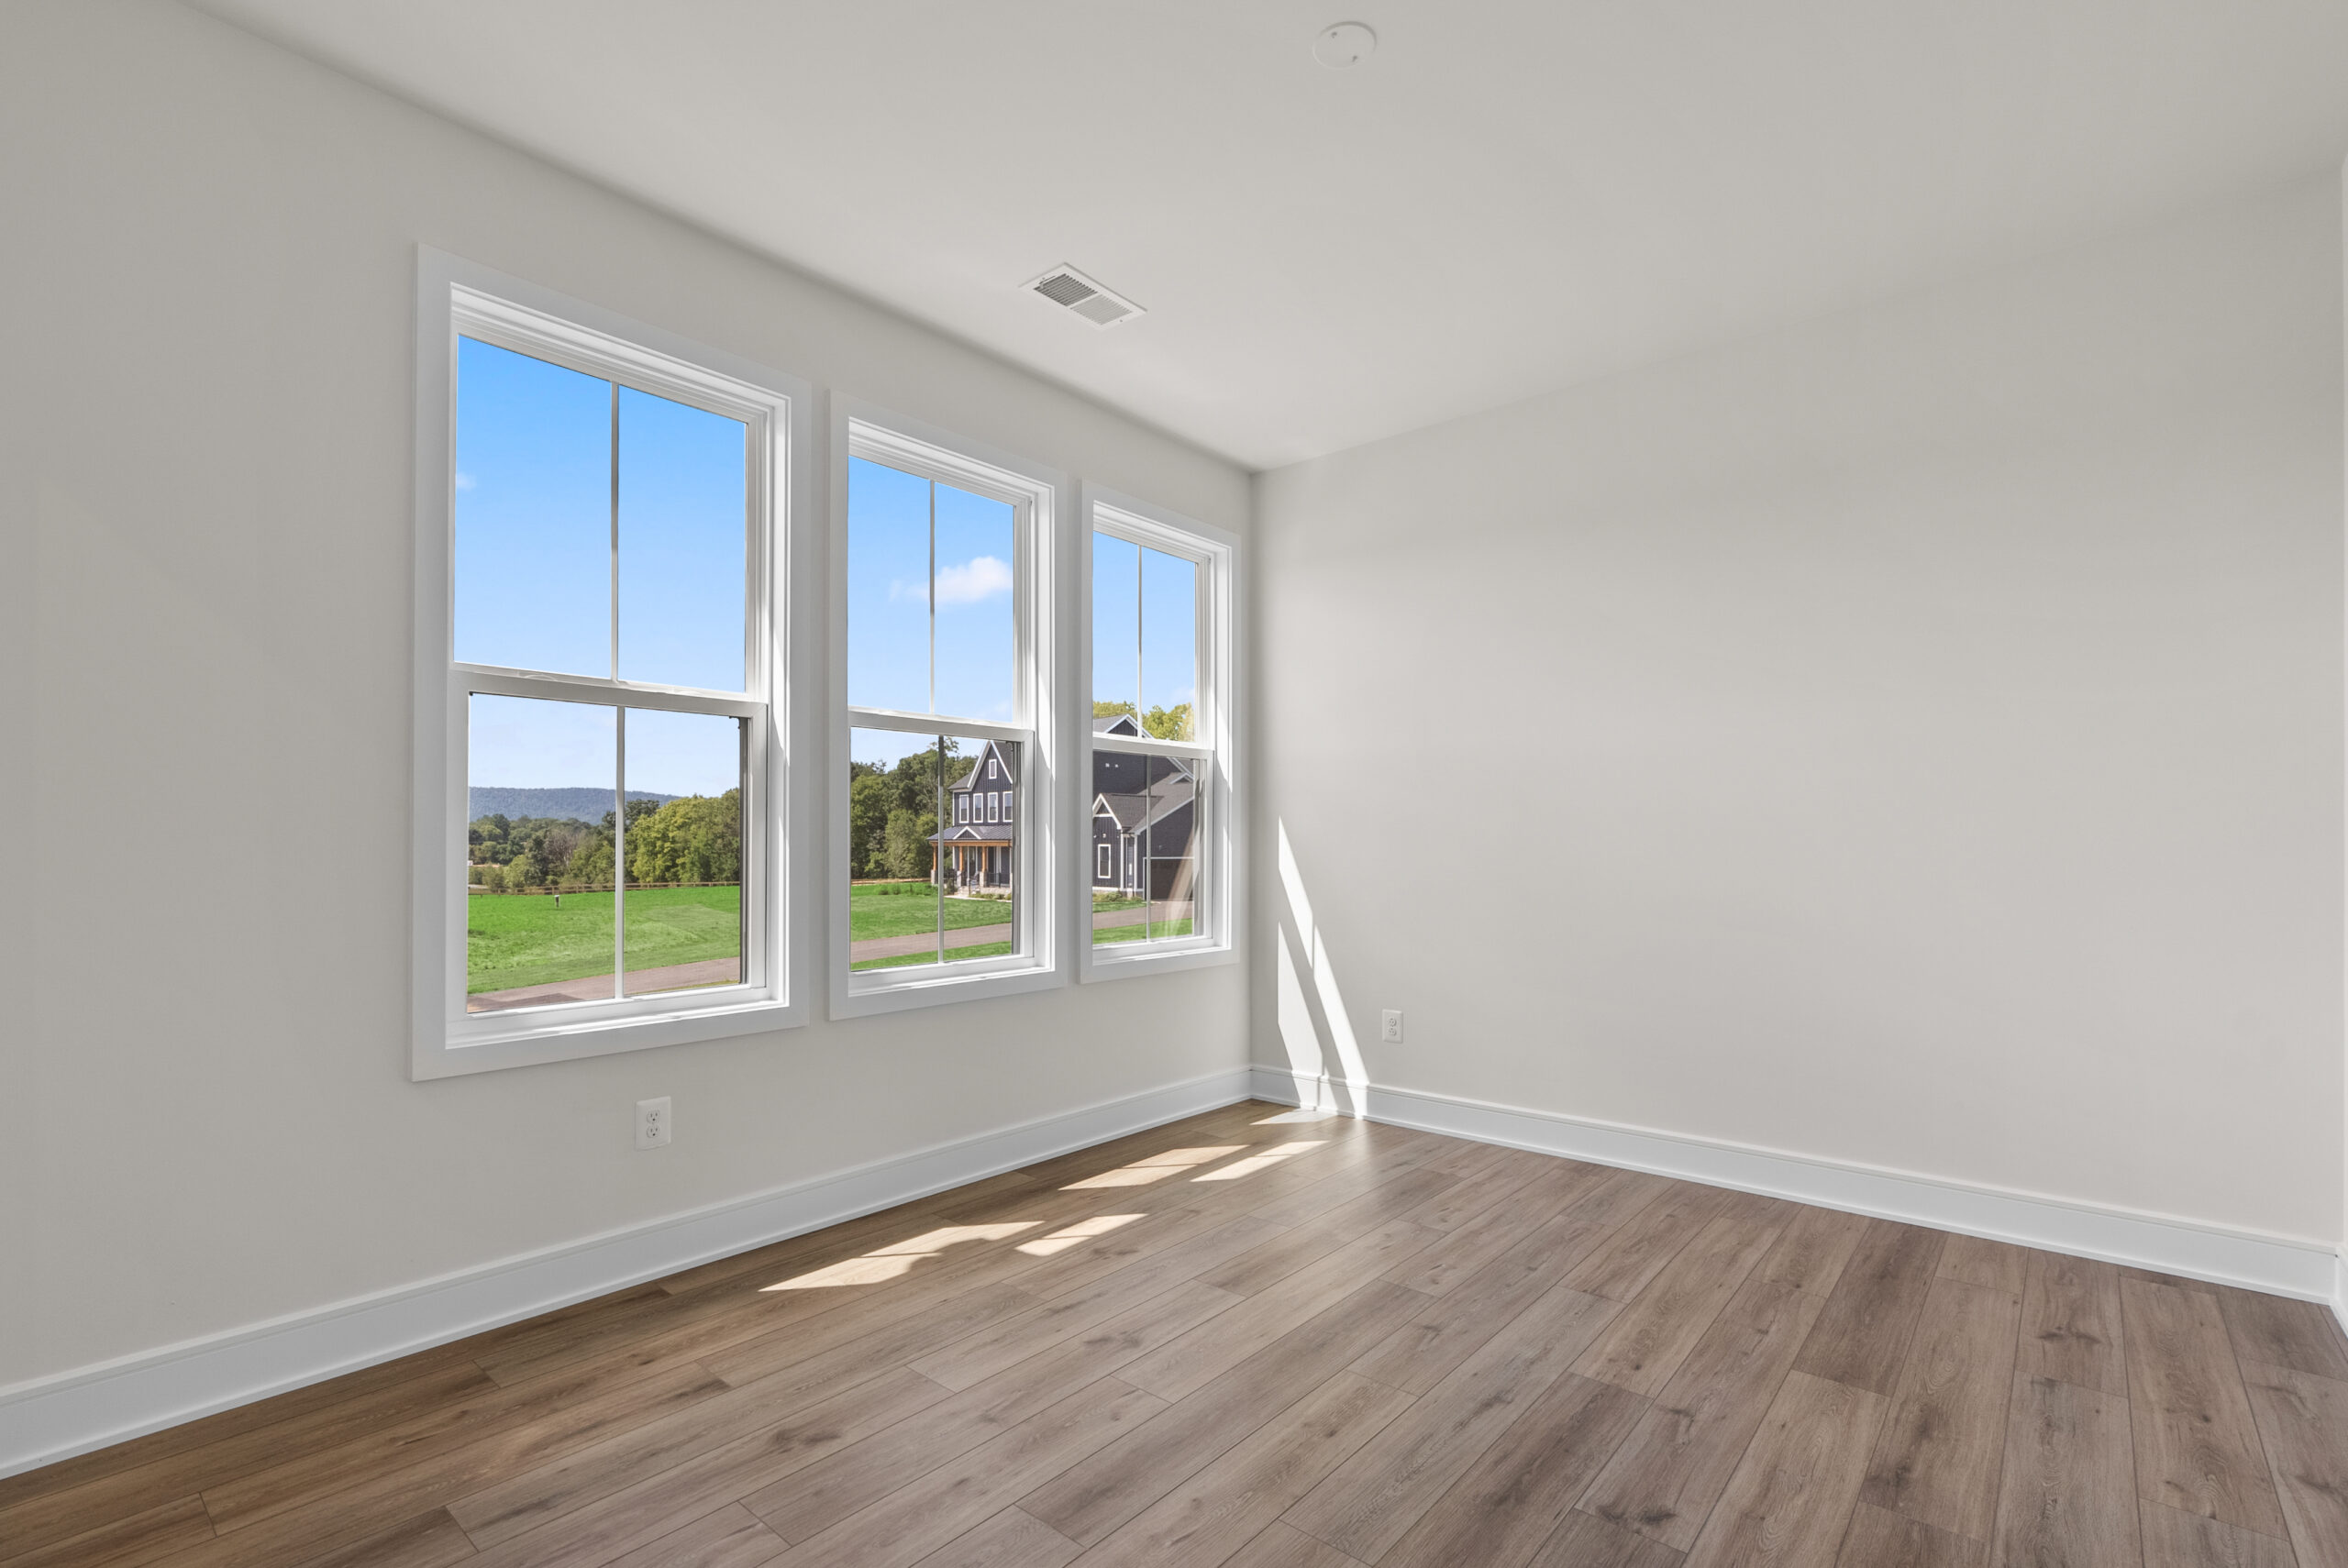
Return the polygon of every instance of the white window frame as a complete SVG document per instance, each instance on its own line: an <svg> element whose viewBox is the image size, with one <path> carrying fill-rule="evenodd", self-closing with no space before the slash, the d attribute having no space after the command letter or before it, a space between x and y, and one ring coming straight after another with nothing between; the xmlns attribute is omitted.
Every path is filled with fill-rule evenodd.
<svg viewBox="0 0 2348 1568"><path fill-rule="evenodd" d="M792 958L803 947L785 897L795 807L788 763L792 716L790 677L800 617L790 613L792 584L804 577L795 517L812 398L807 384L742 359L425 247L418 249L416 313L415 755L411 980L411 1077L433 1078L769 1031L804 1021ZM456 663L453 653L453 555L457 348L461 335L742 420L746 425L746 679L740 694ZM727 715L748 720L743 811L744 984L703 990L481 1014L465 1012L469 699L479 693Z"/></svg>
<svg viewBox="0 0 2348 1568"><path fill-rule="evenodd" d="M1090 924L1090 880L1080 887L1082 927L1075 943L1077 977L1084 982L1233 963L1242 950L1245 900L1238 896L1245 841L1235 693L1242 689L1238 629L1242 585L1238 538L1224 530L1089 483L1080 506L1076 624L1073 629L1084 721L1073 755L1073 776L1082 782L1085 836L1091 837L1095 751L1181 756L1199 771L1194 817L1206 896L1198 901L1192 937L1093 945ZM1197 741L1186 743L1101 734L1091 727L1093 539L1096 531L1191 561L1201 569L1197 609ZM1133 847L1120 861L1138 858L1138 835L1122 835Z"/></svg>
<svg viewBox="0 0 2348 1568"><path fill-rule="evenodd" d="M1028 791L1028 823L1058 823L1054 789L1059 745L1061 540L1068 481L1056 471L911 419L838 396L834 397L829 589L830 756L834 758L828 904L830 1016L836 1020L1055 988L1067 982L1059 929L1062 900L1056 834L1032 832L1019 836L1013 864L1015 951L1005 956L861 971L849 968L849 822L846 774L854 728L1018 744L1023 762L1013 788ZM859 458L1006 502L1013 508L1014 720L1008 723L848 706L847 698L847 591L849 458Z"/></svg>

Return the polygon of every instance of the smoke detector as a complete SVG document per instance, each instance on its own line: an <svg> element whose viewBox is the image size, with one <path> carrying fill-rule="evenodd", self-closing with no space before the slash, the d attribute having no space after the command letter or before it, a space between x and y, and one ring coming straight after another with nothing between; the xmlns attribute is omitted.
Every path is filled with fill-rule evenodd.
<svg viewBox="0 0 2348 1568"><path fill-rule="evenodd" d="M1312 52L1315 60L1324 67L1336 70L1350 69L1376 50L1378 39L1373 29L1362 23L1347 21L1335 24L1324 30L1315 40Z"/></svg>
<svg viewBox="0 0 2348 1568"><path fill-rule="evenodd" d="M1071 267L1063 265L1050 270L1024 286L1028 290L1103 328L1146 313L1143 307L1104 287Z"/></svg>

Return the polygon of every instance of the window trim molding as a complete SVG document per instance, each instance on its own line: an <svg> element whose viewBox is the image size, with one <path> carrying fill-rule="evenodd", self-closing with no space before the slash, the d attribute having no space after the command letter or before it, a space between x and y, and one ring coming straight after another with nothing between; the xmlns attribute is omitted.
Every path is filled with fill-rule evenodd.
<svg viewBox="0 0 2348 1568"><path fill-rule="evenodd" d="M411 820L410 1077L417 1081L770 1031L805 1021L806 920L793 916L792 845L806 843L806 803L790 771L791 757L803 754L804 718L792 700L792 675L807 667L807 496L813 389L800 379L424 245L416 252L414 510L413 781ZM463 1028L465 884L453 876L451 852L468 827L465 709L456 687L495 687L511 695L593 696L625 707L627 694L664 692L657 687L458 666L453 659L453 551L456 341L464 322L493 325L489 339L523 351L535 342L552 359L585 357L625 368L629 385L674 388L696 403L730 403L759 411L767 426L758 573L746 611L758 668L740 700L676 692L660 705L721 712L763 707L752 724L766 792L745 805L763 889L750 922L759 952L744 954L757 982L697 1004L652 996L585 1013L538 1013L526 1029Z"/></svg>
<svg viewBox="0 0 2348 1568"><path fill-rule="evenodd" d="M1240 539L1230 532L1088 481L1082 488L1077 526L1075 612L1070 633L1082 718L1070 753L1073 771L1087 786L1076 811L1084 842L1091 843L1093 754L1101 750L1181 755L1206 763L1209 774L1201 869L1208 876L1209 934L1165 943L1124 943L1095 946L1089 925L1091 878L1085 878L1074 947L1077 978L1083 983L1236 963L1244 950L1246 900L1239 895L1246 845L1241 740L1235 703L1245 686L1239 630L1244 602ZM1199 693L1202 740L1192 743L1097 736L1091 730L1093 535L1103 523L1113 536L1193 560L1205 569L1208 589L1200 595Z"/></svg>
<svg viewBox="0 0 2348 1568"><path fill-rule="evenodd" d="M1021 836L1014 875L1023 892L1019 915L1031 951L1024 955L962 961L933 973L918 966L901 970L851 971L848 947L849 803L845 782L852 728L876 726L852 723L847 693L847 544L849 460L859 457L1010 502L1024 514L1024 558L1015 565L1016 688L1028 707L1022 724L897 712L884 728L1021 743L1019 788L1029 790L1028 822L1059 822L1055 787L1062 745L1062 650L1058 630L1065 615L1062 532L1069 513L1069 481L1059 471L942 428L842 395L831 400L825 642L828 705L826 793L830 839L825 893L811 905L824 910L830 1018L836 1021L940 1004L1055 988L1068 983L1058 835L1049 832Z"/></svg>

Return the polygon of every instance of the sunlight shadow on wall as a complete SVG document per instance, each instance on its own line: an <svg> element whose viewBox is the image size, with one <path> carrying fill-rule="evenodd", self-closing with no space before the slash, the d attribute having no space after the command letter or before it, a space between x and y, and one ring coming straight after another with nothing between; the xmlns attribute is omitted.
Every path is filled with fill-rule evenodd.
<svg viewBox="0 0 2348 1568"><path fill-rule="evenodd" d="M1303 1108L1360 1116L1366 1111L1367 1072L1322 935L1314 923L1311 901L1284 822L1277 824L1279 870L1284 899L1277 952L1278 1025Z"/></svg>

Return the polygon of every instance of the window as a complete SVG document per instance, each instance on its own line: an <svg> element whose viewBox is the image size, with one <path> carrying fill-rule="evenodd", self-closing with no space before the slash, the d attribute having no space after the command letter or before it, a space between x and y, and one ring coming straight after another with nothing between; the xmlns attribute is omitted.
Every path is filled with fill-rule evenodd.
<svg viewBox="0 0 2348 1568"><path fill-rule="evenodd" d="M844 744L845 801L836 823L833 1014L837 1017L1056 982L1051 846L1043 836L988 830L1011 817L1004 800L1025 791L1030 823L1049 823L1050 767L1049 551L1056 480L928 434L854 416L845 421L844 488L839 509L840 692L835 732Z"/></svg>
<svg viewBox="0 0 2348 1568"><path fill-rule="evenodd" d="M1093 814L1114 831L1122 849L1113 870L1108 844L1098 850L1091 933L1081 963L1085 978L1097 978L1137 966L1229 957L1237 907L1232 895L1236 856L1231 766L1235 542L1217 531L1127 502L1094 495L1089 502L1090 699L1088 775Z"/></svg>
<svg viewBox="0 0 2348 1568"><path fill-rule="evenodd" d="M419 348L419 567L443 591L419 593L416 1000L414 1071L430 1077L697 1039L792 1022L781 944L782 775L773 718L783 608L775 591L794 391L773 375L426 252Z"/></svg>
<svg viewBox="0 0 2348 1568"><path fill-rule="evenodd" d="M1095 882L1107 885L1112 882L1115 875L1113 866L1114 849L1112 845L1104 842L1096 846Z"/></svg>

